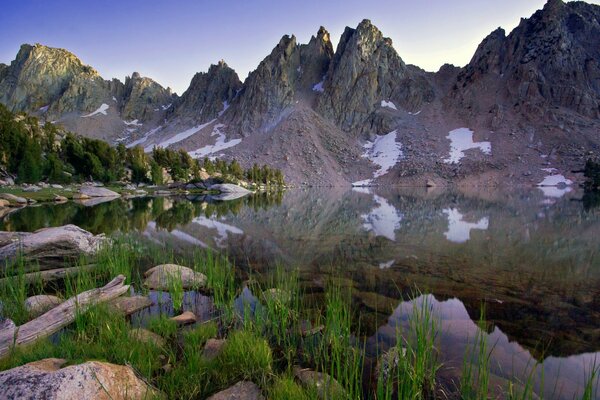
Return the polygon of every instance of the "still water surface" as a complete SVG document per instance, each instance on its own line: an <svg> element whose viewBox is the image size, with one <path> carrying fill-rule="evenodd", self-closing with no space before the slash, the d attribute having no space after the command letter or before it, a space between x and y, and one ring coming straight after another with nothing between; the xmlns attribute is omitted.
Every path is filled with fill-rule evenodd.
<svg viewBox="0 0 600 400"><path fill-rule="evenodd" d="M306 294L318 300L327 278L333 274L340 276L353 288L353 307L363 315L361 333L366 337L368 351L374 352L376 343L385 348L394 344L397 327L406 328L412 308L425 302L432 308L440 326L440 357L443 364L441 375L451 380L462 367L465 353L481 329L493 350L490 363L492 370L491 386L507 387L506 378L532 376L536 382L536 391L548 398L570 399L582 391L585 377L600 360L600 208L577 192L532 190L510 191L483 189L479 191L333 189L291 190L280 196L258 195L229 202L220 202L203 197L120 199L97 204L67 204L27 207L0 220L0 230L30 231L43 227L72 223L95 233L125 232L185 252L201 247L214 249L227 254L238 266L249 271L265 272L279 265L299 268ZM190 300L198 313L211 299L200 297ZM486 326L477 325L483 305L485 310ZM243 293L252 300L252 293ZM591 398L600 398L597 391Z"/></svg>

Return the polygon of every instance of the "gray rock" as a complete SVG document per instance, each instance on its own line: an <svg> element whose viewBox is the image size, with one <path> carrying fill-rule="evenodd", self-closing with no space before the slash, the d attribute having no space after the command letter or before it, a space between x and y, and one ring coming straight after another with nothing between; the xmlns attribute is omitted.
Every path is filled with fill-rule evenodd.
<svg viewBox="0 0 600 400"><path fill-rule="evenodd" d="M8 193L0 193L0 198L7 200L12 204L25 205L27 204L27 199Z"/></svg>
<svg viewBox="0 0 600 400"><path fill-rule="evenodd" d="M139 378L131 367L95 361L90 361L80 364L61 368L67 361L59 359L45 359L8 370L0 372L0 387L2 387L2 397L9 399L60 399L65 400L88 399L142 399L151 398L156 394L152 388Z"/></svg>
<svg viewBox="0 0 600 400"><path fill-rule="evenodd" d="M151 343L159 347L164 347L166 343L165 339L161 337L161 336L143 328L134 328L129 331L128 336L133 340L138 340L147 343Z"/></svg>
<svg viewBox="0 0 600 400"><path fill-rule="evenodd" d="M121 197L118 193L102 187L92 186L82 186L79 191L82 194L91 198L96 197Z"/></svg>
<svg viewBox="0 0 600 400"><path fill-rule="evenodd" d="M263 400L264 398L261 392L259 387L255 384L251 382L245 381L240 381L234 385L229 388L210 396L207 400Z"/></svg>
<svg viewBox="0 0 600 400"><path fill-rule="evenodd" d="M63 186L58 184L51 184L50 187L54 189L63 189Z"/></svg>
<svg viewBox="0 0 600 400"><path fill-rule="evenodd" d="M297 380L306 388L310 390L315 390L319 399L342 399L348 397L346 392L342 386L333 378L327 374L307 369L302 369L298 367L294 367L294 374Z"/></svg>
<svg viewBox="0 0 600 400"><path fill-rule="evenodd" d="M25 308L28 312L31 319L36 318L57 306L61 304L64 300L52 295L37 295L29 297L25 301Z"/></svg>
<svg viewBox="0 0 600 400"><path fill-rule="evenodd" d="M217 184L210 186L210 190L218 191L222 194L248 194L253 193L250 191L240 186L233 184Z"/></svg>
<svg viewBox="0 0 600 400"><path fill-rule="evenodd" d="M36 185L27 185L29 186L25 186L21 189L25 192L37 192L41 190L42 188Z"/></svg>
<svg viewBox="0 0 600 400"><path fill-rule="evenodd" d="M186 267L174 264L163 264L154 267L145 272L144 275L146 278L143 284L151 289L157 290L168 291L172 285L171 284L174 280L181 281L182 289L202 288L206 286L207 277L203 274Z"/></svg>
<svg viewBox="0 0 600 400"><path fill-rule="evenodd" d="M81 256L90 256L95 254L106 239L103 235L96 236L74 225L65 225L65 226L41 229L30 234L22 237L18 243L12 243L0 248L0 263L3 267L7 261L15 260L19 250L27 262L25 263L32 268L34 264L38 264L41 270L51 269L55 267L63 267L66 261L75 261L79 260Z"/></svg>
<svg viewBox="0 0 600 400"><path fill-rule="evenodd" d="M195 314L190 311L186 311L181 314L173 317L169 319L177 323L177 325L188 325L197 322L197 318Z"/></svg>
<svg viewBox="0 0 600 400"><path fill-rule="evenodd" d="M207 340L203 350L203 357L209 360L216 358L220 353L226 341L225 339L216 339L212 338Z"/></svg>

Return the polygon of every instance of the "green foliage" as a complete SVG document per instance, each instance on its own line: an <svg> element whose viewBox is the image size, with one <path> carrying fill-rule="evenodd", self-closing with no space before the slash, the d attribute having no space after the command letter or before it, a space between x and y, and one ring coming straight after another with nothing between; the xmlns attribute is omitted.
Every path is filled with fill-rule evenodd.
<svg viewBox="0 0 600 400"><path fill-rule="evenodd" d="M586 162L584 170L584 175L586 179L586 188L600 190L600 160L596 160L588 159Z"/></svg>

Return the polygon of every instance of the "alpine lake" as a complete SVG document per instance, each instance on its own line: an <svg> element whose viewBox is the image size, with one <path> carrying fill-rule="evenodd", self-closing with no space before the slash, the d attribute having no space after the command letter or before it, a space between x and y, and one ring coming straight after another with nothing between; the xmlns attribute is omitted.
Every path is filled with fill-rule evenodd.
<svg viewBox="0 0 600 400"><path fill-rule="evenodd" d="M80 204L73 202L27 206L0 219L0 230L32 231L45 227L74 224L95 234L127 236L182 255L203 249L224 255L236 266L236 277L242 285L249 276L262 276L278 268L297 270L304 302L322 303L325 283L332 278L350 291L356 338L368 357L376 358L378 352L395 345L398 330L409 329L409 318L415 307L428 306L437 326L436 345L440 379L450 392L459 382L465 359L476 340L485 339L489 347L490 386L501 386L509 380L532 383L536 396L561 399L580 398L590 375L600 366L600 200L580 191L551 188L511 190L496 188L465 189L417 188L314 188L289 190L275 195L258 194L230 201L219 201L206 196L142 197ZM192 311L202 319L211 319L211 297L202 293L187 292L183 301L183 309ZM173 306L159 304L133 314L131 323L143 326L149 317L158 313L174 314ZM240 291L235 303L255 305L260 300L249 286ZM590 398L600 399L598 388Z"/></svg>

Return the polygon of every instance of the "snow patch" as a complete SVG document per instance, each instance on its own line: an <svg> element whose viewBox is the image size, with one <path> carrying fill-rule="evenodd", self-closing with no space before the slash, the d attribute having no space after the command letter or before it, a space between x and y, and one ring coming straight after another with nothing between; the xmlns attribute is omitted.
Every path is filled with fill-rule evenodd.
<svg viewBox="0 0 600 400"><path fill-rule="evenodd" d="M395 130L383 136L377 135L377 136L374 142L370 142L364 145L366 151L363 157L367 158L380 167L374 174L374 178L376 178L386 174L398 161L403 155L401 148L401 144L396 142L397 131Z"/></svg>
<svg viewBox="0 0 600 400"><path fill-rule="evenodd" d="M225 112L229 107L230 106L228 102L227 101L223 101L223 110L218 113L218 116L224 115L222 114L225 113Z"/></svg>
<svg viewBox="0 0 600 400"><path fill-rule="evenodd" d="M117 102L117 100L115 96L113 96L112 99L114 102Z"/></svg>
<svg viewBox="0 0 600 400"><path fill-rule="evenodd" d="M574 182L571 180L566 178L561 174L554 173L557 171L555 168L542 168L543 171L552 174L545 177L542 182L537 185L542 192L545 197L554 198L559 198L572 191L572 188L569 186Z"/></svg>
<svg viewBox="0 0 600 400"><path fill-rule="evenodd" d="M448 221L448 229L444 234L449 241L456 243L462 243L467 242L470 238L470 232L472 229L487 230L489 223L488 217L484 217L475 223L468 222L463 220L463 215L455 208L443 209L443 213L447 215Z"/></svg>
<svg viewBox="0 0 600 400"><path fill-rule="evenodd" d="M363 228L373 233L377 236L382 236L394 241L395 239L395 230L398 229L403 218L403 214L398 211L395 207L388 203L386 199L375 194L372 199L377 203L377 207L373 208L369 213L361 216L363 220Z"/></svg>
<svg viewBox="0 0 600 400"><path fill-rule="evenodd" d="M552 174L554 175L549 175L544 178L545 179L536 186L541 187L550 187L554 186L554 187L558 186L563 185L567 186L572 184L573 182L570 180L565 178L563 175L559 174ZM546 171L549 172L551 171Z"/></svg>
<svg viewBox="0 0 600 400"><path fill-rule="evenodd" d="M162 105L161 107L164 111L165 110L169 109L172 105L172 103L170 103L166 105Z"/></svg>
<svg viewBox="0 0 600 400"><path fill-rule="evenodd" d="M372 185L372 179L368 179L364 180L358 181L352 183L353 189L354 190L355 189L358 191L359 188L364 188L368 187Z"/></svg>
<svg viewBox="0 0 600 400"><path fill-rule="evenodd" d="M392 259L392 260L386 262L380 263L379 264L379 269L386 269L390 268L394 263L396 261Z"/></svg>
<svg viewBox="0 0 600 400"><path fill-rule="evenodd" d="M80 116L83 118L90 117L98 114L107 115L107 110L109 109L109 105L103 103L98 109L91 113L86 115Z"/></svg>
<svg viewBox="0 0 600 400"><path fill-rule="evenodd" d="M190 156L194 158L201 158L206 156L232 147L237 145L241 143L242 139L233 139L226 142L226 135L220 130L226 125L218 124L214 126L211 136L218 136L216 140L214 145L208 145L191 152L189 152Z"/></svg>
<svg viewBox="0 0 600 400"><path fill-rule="evenodd" d="M408 112L409 115L417 116L418 115L423 111L421 110L418 111L413 113L414 112Z"/></svg>
<svg viewBox="0 0 600 400"><path fill-rule="evenodd" d="M143 137L132 142L126 145L127 148L130 148L146 142L150 136L154 134L163 127L159 126L145 133ZM146 149L143 150L147 151Z"/></svg>
<svg viewBox="0 0 600 400"><path fill-rule="evenodd" d="M560 198L566 194L572 191L572 189L570 186L566 186L561 188L554 186L538 186L538 190L539 188L543 193L544 197L553 198Z"/></svg>
<svg viewBox="0 0 600 400"><path fill-rule="evenodd" d="M450 154L448 158L444 159L444 162L451 164L459 163L462 158L465 157L464 151L471 149L480 149L484 154L491 155L491 142L473 142L473 131L467 128L459 128L449 132L448 136L445 137L451 141L450 150Z"/></svg>
<svg viewBox="0 0 600 400"><path fill-rule="evenodd" d="M125 125L130 126L142 126L143 124L138 122L138 119L134 119L136 120L128 121L123 121Z"/></svg>
<svg viewBox="0 0 600 400"><path fill-rule="evenodd" d="M382 100L381 103L381 107L385 107L390 108L394 110L397 110L397 108L395 104L393 102L389 101Z"/></svg>
<svg viewBox="0 0 600 400"><path fill-rule="evenodd" d="M242 230L234 226L212 219L202 216L195 218L191 221L205 227L209 229L216 229L218 237L215 238L215 242L219 247L223 246L223 242L228 238L230 233L240 235L244 233Z"/></svg>
<svg viewBox="0 0 600 400"><path fill-rule="evenodd" d="M200 247L204 248L208 248L208 245L196 238L187 233L180 230L175 229L170 232L170 234L177 238L181 240Z"/></svg>
<svg viewBox="0 0 600 400"><path fill-rule="evenodd" d="M370 195L372 193L368 185L355 185L362 182L367 182L365 181L361 181L359 182L354 182L352 185L352 191L365 194L369 194Z"/></svg>
<svg viewBox="0 0 600 400"><path fill-rule="evenodd" d="M206 123L196 126L179 133L164 141L158 144L157 143L157 147L166 148L171 145L186 139L191 136L195 134L201 130L215 121L214 119Z"/></svg>
<svg viewBox="0 0 600 400"><path fill-rule="evenodd" d="M313 91L322 93L323 92L324 92L324 86L325 75L322 80L314 85L312 88Z"/></svg>
<svg viewBox="0 0 600 400"><path fill-rule="evenodd" d="M40 108L39 109L40 112L43 113L47 112L48 108L49 110L49 105L45 105L47 106L44 106Z"/></svg>

